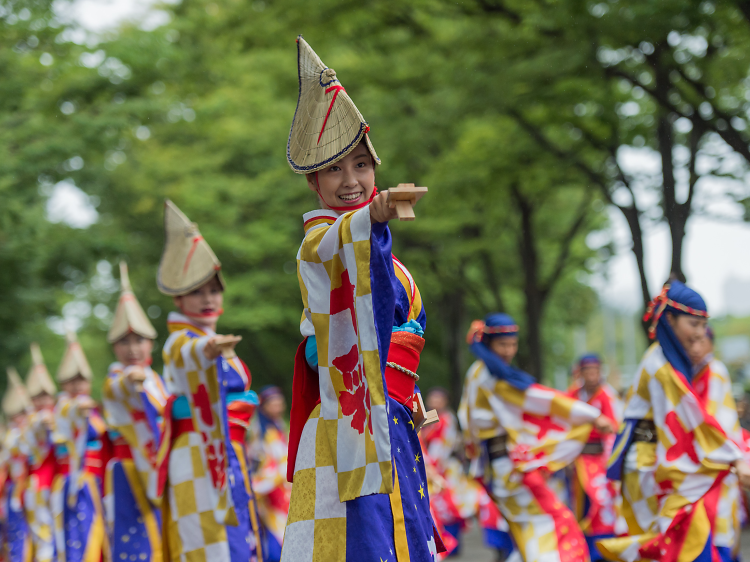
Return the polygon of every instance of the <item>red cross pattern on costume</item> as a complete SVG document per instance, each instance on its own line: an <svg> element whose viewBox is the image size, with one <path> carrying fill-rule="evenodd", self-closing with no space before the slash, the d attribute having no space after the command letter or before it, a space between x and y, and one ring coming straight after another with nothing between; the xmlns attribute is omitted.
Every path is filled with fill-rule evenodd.
<svg viewBox="0 0 750 562"><path fill-rule="evenodd" d="M665 424L672 434L676 442L666 450L666 460L673 461L685 454L696 464L700 463L695 447L694 438L694 432L685 430L675 411L670 411L665 418Z"/></svg>
<svg viewBox="0 0 750 562"><path fill-rule="evenodd" d="M523 415L523 421L539 427L538 435L538 439L543 439L549 431L564 431L565 428L555 423L550 416L537 415L524 412Z"/></svg>

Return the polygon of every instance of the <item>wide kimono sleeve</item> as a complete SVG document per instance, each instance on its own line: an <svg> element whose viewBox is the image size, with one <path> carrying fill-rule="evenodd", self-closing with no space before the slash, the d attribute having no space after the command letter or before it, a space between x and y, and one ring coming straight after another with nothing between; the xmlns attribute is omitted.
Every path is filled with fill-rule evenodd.
<svg viewBox="0 0 750 562"><path fill-rule="evenodd" d="M162 396L149 396L147 385L139 392L129 375L129 368L123 369L120 364L111 365L103 390L103 398L105 418L109 427L119 433L129 445L133 456L133 460L144 490L151 501L158 501L157 476L155 467L157 446L159 441L159 429L149 411L154 409L153 404L159 404Z"/></svg>
<svg viewBox="0 0 750 562"><path fill-rule="evenodd" d="M28 457L32 468L38 468L47 458L52 451L53 444L51 438L50 428L52 424L46 417L52 418L52 412L44 411L38 411L31 413L28 417L28 422L21 435L23 450Z"/></svg>
<svg viewBox="0 0 750 562"><path fill-rule="evenodd" d="M393 267L390 252L390 235L385 225L376 225L371 228L369 206L358 211L342 215L332 224L323 224L308 231L298 254L298 275L305 311L305 323L312 325L316 339L321 403L317 429L318 437L327 441L337 478L339 499L343 502L362 496L393 491L390 438L385 387L383 376L393 322L395 299L391 286L389 269ZM375 291L374 286L389 287L389 290Z"/></svg>
<svg viewBox="0 0 750 562"><path fill-rule="evenodd" d="M723 480L730 470L730 465L741 457L740 449L727 435L718 421L708 411L692 386L667 360L660 346L654 345L647 353L642 363L625 411L625 426L631 419L643 419L651 411L656 432L656 462L655 481L664 495L660 500L656 524L642 534L599 541L598 546L606 559L620 561L644 559L677 560L697 560L696 556L703 552L710 552L717 502Z"/></svg>
<svg viewBox="0 0 750 562"><path fill-rule="evenodd" d="M487 376L482 385L490 385L492 389L490 400L493 409L508 434L509 455L518 471L526 473L541 468L554 472L571 463L581 452L592 430L592 422L601 414L600 410L582 401L572 398L564 393L538 384L533 384L525 390L517 389L506 381Z"/></svg>
<svg viewBox="0 0 750 562"><path fill-rule="evenodd" d="M213 508L215 518L220 524L237 525L237 520L228 483L228 460L227 453L228 425L226 413L225 399L222 395L220 380L223 380L225 361L221 356L214 361L208 360L203 352L210 336L192 337L187 330L180 330L172 333L165 343L163 353L165 377L171 385L169 389L177 395L184 396L188 403L194 427L201 437L201 442L198 448L206 476L204 487L208 500ZM169 441L172 436L165 433L163 441Z"/></svg>
<svg viewBox="0 0 750 562"><path fill-rule="evenodd" d="M726 434L738 447L746 455L748 451L743 436L733 392L731 378L725 365L721 361L715 360L710 363L711 375L709 381L707 412L713 415Z"/></svg>
<svg viewBox="0 0 750 562"><path fill-rule="evenodd" d="M64 445L67 451L69 462L70 483L68 487L68 502L72 505L75 501L78 492L80 476L82 472L82 465L88 439L88 409L81 408L80 400L63 392L58 399L54 411L54 429L51 440L56 444Z"/></svg>

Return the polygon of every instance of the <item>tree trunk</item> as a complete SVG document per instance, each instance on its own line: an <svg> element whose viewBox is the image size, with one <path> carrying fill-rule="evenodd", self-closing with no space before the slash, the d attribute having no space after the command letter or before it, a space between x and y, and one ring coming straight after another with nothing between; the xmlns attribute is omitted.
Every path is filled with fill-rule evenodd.
<svg viewBox="0 0 750 562"><path fill-rule="evenodd" d="M464 330L466 326L466 310L463 290L455 289L445 294L441 309L446 330L444 334L444 348L447 354L449 375L448 388L452 408L457 409L461 398L465 374L464 354L466 347Z"/></svg>
<svg viewBox="0 0 750 562"><path fill-rule="evenodd" d="M524 360L526 370L538 380L542 377L543 371L542 341L541 334L541 322L543 303L543 297L540 286L538 259L533 222L533 208L529 200L525 198L516 185L511 188L521 220L521 225L518 248L520 261L522 265L524 281L525 307L525 329L520 338L522 351L521 356Z"/></svg>

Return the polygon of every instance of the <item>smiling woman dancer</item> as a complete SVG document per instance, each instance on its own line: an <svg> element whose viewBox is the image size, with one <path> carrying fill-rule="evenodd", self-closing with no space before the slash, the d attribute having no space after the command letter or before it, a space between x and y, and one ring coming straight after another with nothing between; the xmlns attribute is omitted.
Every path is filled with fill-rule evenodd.
<svg viewBox="0 0 750 562"><path fill-rule="evenodd" d="M647 351L640 365L627 399L623 426L616 441L608 472L610 479L622 479L623 510L629 529L629 537L602 540L598 544L606 559L627 562L652 559L664 562L730 562L729 551L718 548L716 535L722 531L714 525L723 485L733 465L744 488L750 483L750 467L742 460L741 445L732 440L715 416L711 414L695 385L690 355L704 340L708 315L705 303L698 293L678 281L671 281L650 304L644 319L651 322L649 333L657 341Z"/></svg>
<svg viewBox="0 0 750 562"><path fill-rule="evenodd" d="M161 519L159 511L152 503L156 492L155 453L160 434L160 423L167 397L161 378L151 369L153 342L157 335L131 288L125 262L120 262L121 293L108 337L117 360L109 368L103 391L105 415L113 448L113 457L107 467L105 486L105 508L108 522L113 560L118 561L134 556L139 560L162 562Z"/></svg>
<svg viewBox="0 0 750 562"><path fill-rule="evenodd" d="M288 468L293 487L282 556L284 562L323 560L347 562L433 561L440 543L430 512L423 458L412 413L419 356L424 344L425 314L418 289L407 269L392 254L388 221L396 217L385 192L377 195L374 167L380 162L366 133L369 128L331 68L327 68L303 38L298 37L299 100L289 138L288 160L295 173L306 174L307 186L317 194L322 209L304 214L305 237L298 254L298 274L304 309L300 333L306 338L298 349L295 365Z"/></svg>
<svg viewBox="0 0 750 562"><path fill-rule="evenodd" d="M170 394L164 413L165 425L158 455L159 491L166 490L168 504L164 510L163 528L165 560L208 562L253 562L261 560L258 520L246 461L245 434L258 398L250 389L251 373L233 351L240 338L216 335L217 322L222 314L224 283L217 258L194 224L170 201L165 202L165 247L159 267L157 282L160 291L173 297L173 302L180 312L170 312L167 320L170 334L163 348L165 386Z"/></svg>

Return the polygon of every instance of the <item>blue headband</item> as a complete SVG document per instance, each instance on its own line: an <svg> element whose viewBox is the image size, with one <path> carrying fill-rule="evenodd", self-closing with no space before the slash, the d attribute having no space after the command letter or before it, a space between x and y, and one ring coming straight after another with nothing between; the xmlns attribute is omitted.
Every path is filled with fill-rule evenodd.
<svg viewBox="0 0 750 562"><path fill-rule="evenodd" d="M598 354L594 353L589 353L580 357L578 362L579 368L583 368L584 366L595 365L600 366L602 363L601 359Z"/></svg>
<svg viewBox="0 0 750 562"><path fill-rule="evenodd" d="M702 297L695 291L679 281L675 280L665 286L661 293L650 303L644 316L644 321L653 321L649 331L651 337L655 337L661 346L665 356L674 369L683 375L688 381L692 383L692 364L688 356L687 352L677 338L666 317L663 313L668 312L678 315L684 314L707 318L708 314L706 305Z"/></svg>

